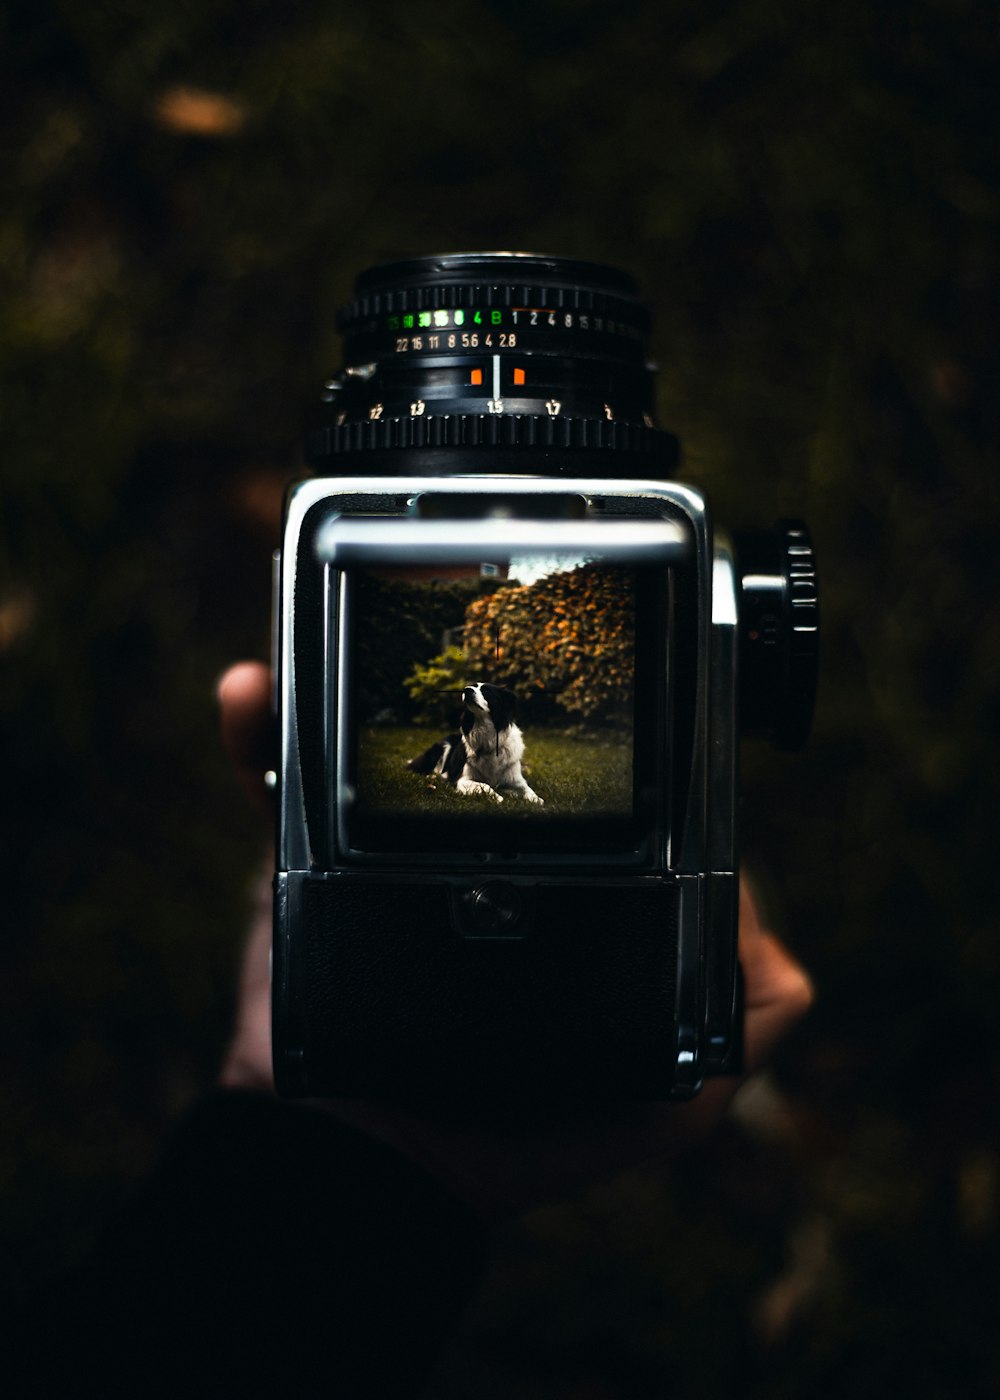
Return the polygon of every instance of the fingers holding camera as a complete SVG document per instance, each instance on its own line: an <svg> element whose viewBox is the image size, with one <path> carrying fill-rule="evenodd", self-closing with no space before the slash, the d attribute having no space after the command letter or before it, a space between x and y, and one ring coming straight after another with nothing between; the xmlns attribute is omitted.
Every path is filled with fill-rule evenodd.
<svg viewBox="0 0 1000 1400"><path fill-rule="evenodd" d="M272 907L270 872L262 874L256 885L249 929L240 975L236 1014L232 1037L226 1052L220 1074L220 1083L227 1087L274 1091L270 1007L270 964L272 933Z"/></svg>
<svg viewBox="0 0 1000 1400"><path fill-rule="evenodd" d="M746 1070L751 1072L763 1063L778 1043L809 1010L815 998L815 989L806 971L789 950L766 925L749 882L741 875L739 923L739 954L744 976L745 993L744 1048Z"/></svg>
<svg viewBox="0 0 1000 1400"><path fill-rule="evenodd" d="M269 859L267 875L262 875L257 885L241 972L235 1027L219 1080L227 1087L272 1089L270 1014L271 885ZM271 673L262 662L248 661L229 666L215 686L223 745L239 781L253 807L265 817L271 816L271 800L263 775L276 764L276 737L271 705Z"/></svg>

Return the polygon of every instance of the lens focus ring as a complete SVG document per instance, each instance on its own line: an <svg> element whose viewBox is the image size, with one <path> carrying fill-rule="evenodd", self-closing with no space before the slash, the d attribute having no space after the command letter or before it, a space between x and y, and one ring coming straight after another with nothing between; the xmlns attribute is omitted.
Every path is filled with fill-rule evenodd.
<svg viewBox="0 0 1000 1400"><path fill-rule="evenodd" d="M608 421L600 419L568 418L534 415L451 415L413 417L347 422L322 428L310 439L310 459L317 461L338 454L365 451L446 448L576 449L629 452L656 455L659 468L672 467L676 460L676 441L670 434L640 424Z"/></svg>

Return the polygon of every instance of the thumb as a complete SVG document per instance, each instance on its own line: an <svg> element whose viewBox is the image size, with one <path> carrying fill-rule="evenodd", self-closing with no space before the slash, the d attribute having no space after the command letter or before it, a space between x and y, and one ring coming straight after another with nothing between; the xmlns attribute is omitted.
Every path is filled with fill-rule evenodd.
<svg viewBox="0 0 1000 1400"><path fill-rule="evenodd" d="M271 706L271 678L269 668L260 662L249 661L235 664L222 675L216 687L223 745L251 802L261 810L269 807L263 774L277 764L277 733Z"/></svg>

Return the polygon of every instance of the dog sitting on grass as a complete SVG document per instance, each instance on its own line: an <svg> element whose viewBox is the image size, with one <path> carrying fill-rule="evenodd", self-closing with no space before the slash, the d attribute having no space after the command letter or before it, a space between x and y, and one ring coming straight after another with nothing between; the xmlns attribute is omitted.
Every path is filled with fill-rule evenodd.
<svg viewBox="0 0 1000 1400"><path fill-rule="evenodd" d="M408 761L407 767L419 774L440 774L462 795L483 795L498 803L503 801L502 792L512 793L535 805L545 805L525 780L521 766L525 747L521 730L513 720L517 698L510 690L487 683L478 683L463 687L460 733L452 734L438 741L417 758Z"/></svg>

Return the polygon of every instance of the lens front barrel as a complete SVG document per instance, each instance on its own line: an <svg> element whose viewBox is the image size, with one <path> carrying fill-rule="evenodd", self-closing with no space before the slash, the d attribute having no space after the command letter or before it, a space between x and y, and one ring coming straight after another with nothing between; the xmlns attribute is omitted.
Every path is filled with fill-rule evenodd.
<svg viewBox="0 0 1000 1400"><path fill-rule="evenodd" d="M654 378L645 357L649 318L628 275L601 265L515 252L425 257L377 267L359 277L355 298L338 317L345 344L345 369L325 386L326 421L312 441L312 458L337 471L352 470L343 458L366 453L365 469L381 472L391 468L368 454L393 454L392 470L407 474L430 469L427 460L405 464L399 453L458 450L474 455L471 466L450 465L450 470L535 471L538 467L515 456L524 452L596 452L613 459L589 464L548 462L545 468L617 476L644 471L667 475L677 463L676 439L654 428ZM501 463L482 451L514 455ZM433 469L449 470L447 459Z"/></svg>

